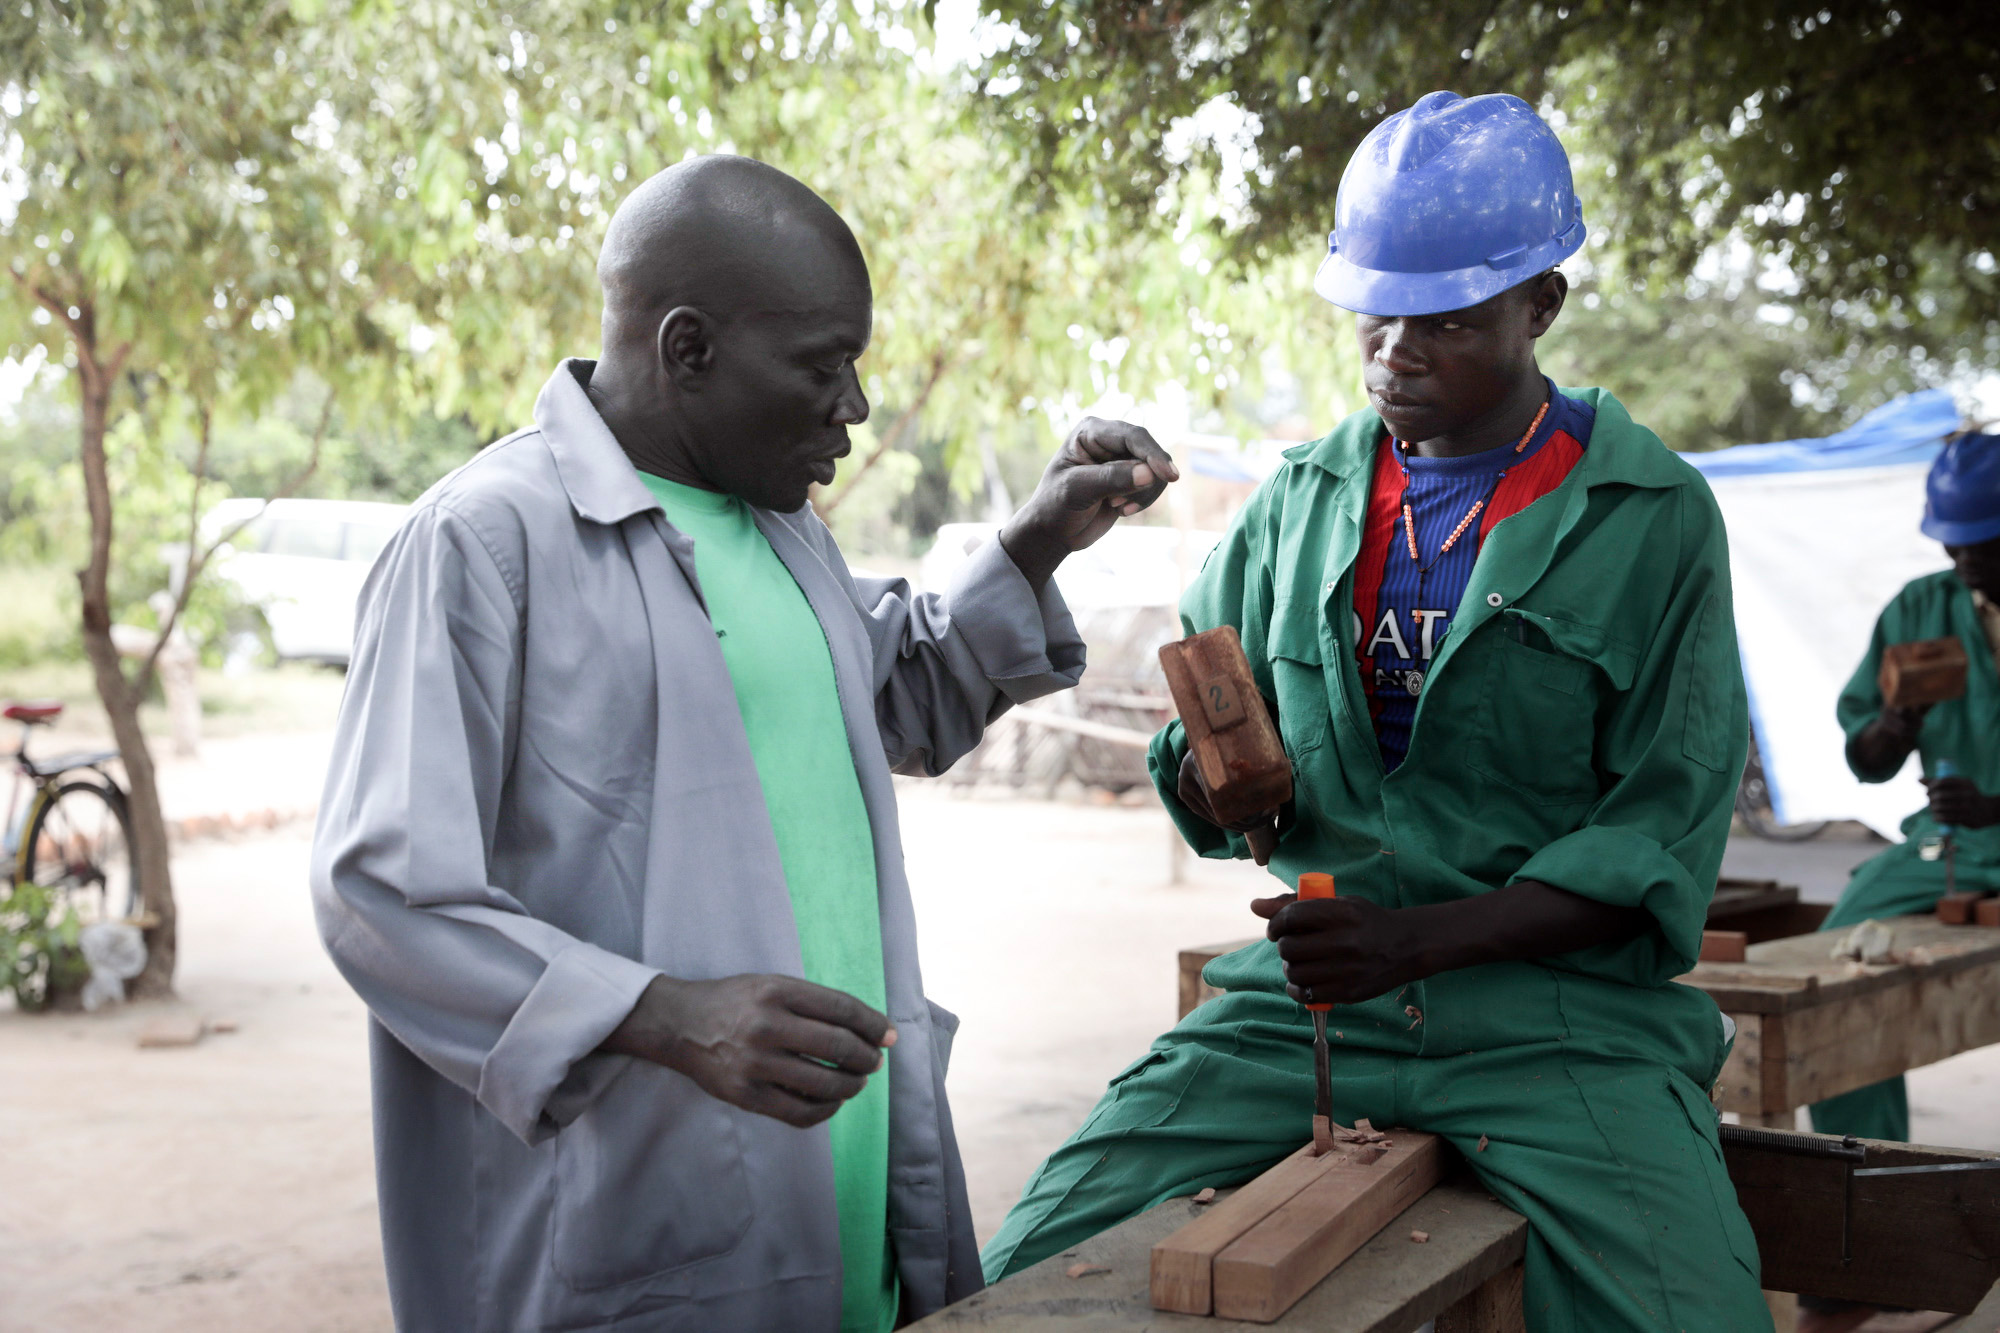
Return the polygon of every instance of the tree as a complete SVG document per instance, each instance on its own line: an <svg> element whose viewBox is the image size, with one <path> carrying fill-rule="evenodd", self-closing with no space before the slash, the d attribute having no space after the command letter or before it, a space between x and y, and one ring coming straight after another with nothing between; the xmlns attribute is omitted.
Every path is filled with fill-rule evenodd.
<svg viewBox="0 0 2000 1333"><path fill-rule="evenodd" d="M1789 268L1800 286L1795 298L1813 320L1926 345L1929 353L1993 354L2000 345L2000 27L1985 0L1866 0L1832 7L1815 0L1732 5L1616 0L1443 0L1415 9L1378 0L1340 0L1307 6L1252 0L992 0L985 7L1019 35L982 70L993 105L1033 150L1047 195L1103 190L1130 219L1150 217L1159 188L1217 156L1187 134L1195 112L1217 103L1238 112L1251 150L1244 218L1229 233L1235 255L1249 264L1324 242L1341 173L1353 149L1374 123L1432 89L1512 92L1542 106L1572 143L1589 220L1628 274L1652 281L1685 279L1700 258L1737 236Z"/></svg>
<svg viewBox="0 0 2000 1333"><path fill-rule="evenodd" d="M1134 389L1183 378L1216 398L1256 371L1261 336L1231 314L1257 281L1213 283L1208 234L1134 229L1101 197L1037 201L1022 187L1034 164L964 111L954 73L929 63L913 9L840 3L699 5L674 13L611 1L564 6L443 0L399 9L362 0L250 4L235 0L30 0L0 13L0 200L15 201L0 227L0 307L10 355L45 354L69 367L89 535L80 582L84 646L129 777L150 957L139 992L170 987L177 942L170 865L152 757L137 717L153 664L127 668L110 642L123 571L145 563L131 541L132 498L115 462L131 456L179 488L197 577L206 555L195 539L217 440L234 440L302 383L322 387L305 456L272 490L306 484L337 414L352 422L422 410L495 429L520 423L555 359L595 347L594 253L618 194L688 152L736 150L767 158L819 187L857 226L878 282L878 339L864 367L884 416L853 470L897 450L921 421L964 462L981 433L1045 407L1091 398L1122 376ZM1177 209L1198 218L1214 191L1199 171L1176 183Z"/></svg>

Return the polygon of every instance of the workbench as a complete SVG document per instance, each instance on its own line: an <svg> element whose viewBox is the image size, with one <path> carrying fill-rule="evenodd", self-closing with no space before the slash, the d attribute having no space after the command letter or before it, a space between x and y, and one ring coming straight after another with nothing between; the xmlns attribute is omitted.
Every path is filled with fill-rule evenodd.
<svg viewBox="0 0 2000 1333"><path fill-rule="evenodd" d="M1875 966L1831 959L1836 932L1793 935L1751 943L1741 963L1701 963L1680 981L1705 991L1737 1025L1735 1044L1717 1085L1716 1100L1721 1110L1737 1112L1744 1123L1791 1129L1798 1107L2000 1041L2000 928L1942 925L1929 915L1889 919L1897 961ZM1179 1016L1219 993L1201 981L1201 969L1214 958L1255 942L1247 939L1185 950L1179 956ZM1788 919L1793 908L1781 902L1771 908Z"/></svg>
<svg viewBox="0 0 2000 1333"><path fill-rule="evenodd" d="M1942 925L1929 915L1890 918L1896 960L1877 967L1830 958L1835 933L1794 936L1750 944L1744 963L1701 963L1682 981L1706 991L1737 1024L1736 1043L1717 1086L1716 1100L1722 1110L1738 1112L1744 1123L1790 1128L1797 1107L1893 1077L1963 1052L2000 1042L2000 928Z"/></svg>
<svg viewBox="0 0 2000 1333"><path fill-rule="evenodd" d="M1458 1174L1441 1183L1403 1212L1273 1324L1156 1312L1148 1302L1150 1248L1193 1218L1201 1205L1175 1198L910 1326L925 1333L977 1329L984 1333L1131 1333L1135 1329L1197 1333L1309 1333L1412 1333L1430 1319L1438 1319L1437 1333L1518 1333L1522 1329L1519 1284L1527 1231L1526 1219L1492 1199L1467 1173ZM1428 1233L1424 1243L1411 1240L1413 1230Z"/></svg>

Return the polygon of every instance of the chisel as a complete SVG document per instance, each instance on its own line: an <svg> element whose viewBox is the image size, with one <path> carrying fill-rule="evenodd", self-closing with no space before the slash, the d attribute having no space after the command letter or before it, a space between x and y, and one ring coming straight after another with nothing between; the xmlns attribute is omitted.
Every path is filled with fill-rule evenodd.
<svg viewBox="0 0 2000 1333"><path fill-rule="evenodd" d="M1955 827L1941 822L1938 827L1942 842L1942 851L1945 864L1945 895L1950 896L1956 893L1955 876ZM1949 759L1941 759L1936 766L1936 773L1939 780L1955 777L1958 773L1955 763Z"/></svg>
<svg viewBox="0 0 2000 1333"><path fill-rule="evenodd" d="M1315 1155L1323 1155L1333 1149L1330 1053L1327 1037L1327 1015L1333 1006L1323 1003L1313 1003L1306 1006L1312 1015L1314 1028L1315 1110L1312 1122L1312 1134ZM1299 900L1335 898L1335 881L1331 874L1308 872L1299 876L1297 890Z"/></svg>

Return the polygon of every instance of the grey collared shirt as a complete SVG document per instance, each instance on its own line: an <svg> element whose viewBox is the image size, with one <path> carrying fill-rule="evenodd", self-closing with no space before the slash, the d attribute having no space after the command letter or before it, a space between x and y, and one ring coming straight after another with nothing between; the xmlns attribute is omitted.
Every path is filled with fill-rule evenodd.
<svg viewBox="0 0 2000 1333"><path fill-rule="evenodd" d="M836 1330L841 1262L827 1133L740 1112L663 1067L598 1051L654 976L801 975L798 929L732 686L696 581L692 541L669 525L583 392L591 363L567 361L542 390L532 427L498 442L428 491L378 561L367 582L313 857L313 897L327 950L370 1008L379 1196L392 1297L400 1330ZM996 543L974 556L946 596L915 595L904 581L852 577L827 530L809 510L753 513L823 624L875 845L889 1010L901 1037L892 1051L889 1223L907 1310L920 1315L979 1286L979 1268L943 1083L954 1020L924 998L890 773L941 773L1009 706L1076 684L1084 649L1054 588L1035 593Z"/></svg>

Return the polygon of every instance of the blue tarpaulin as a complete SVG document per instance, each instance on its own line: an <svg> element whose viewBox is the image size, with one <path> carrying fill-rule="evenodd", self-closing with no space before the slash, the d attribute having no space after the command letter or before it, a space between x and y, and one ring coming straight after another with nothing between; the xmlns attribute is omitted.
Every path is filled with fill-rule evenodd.
<svg viewBox="0 0 2000 1333"><path fill-rule="evenodd" d="M1707 476L1728 527L1737 629L1754 725L1774 808L1782 820L1857 819L1894 838L1900 819L1925 801L1911 769L1887 784L1861 784L1848 770L1834 708L1838 695L1861 658L1881 608L1911 579L1945 566L1944 551L1919 533L1925 476L1945 437L1961 427L1951 395L1935 389L1898 398L1830 437L1741 446L1683 457Z"/></svg>
<svg viewBox="0 0 2000 1333"><path fill-rule="evenodd" d="M1710 478L1909 464L1928 465L1941 449L1944 437L1960 429L1959 414L1949 393L1942 390L1928 390L1900 397L1869 413L1844 430L1825 437L1738 446L1717 451L1682 455Z"/></svg>

